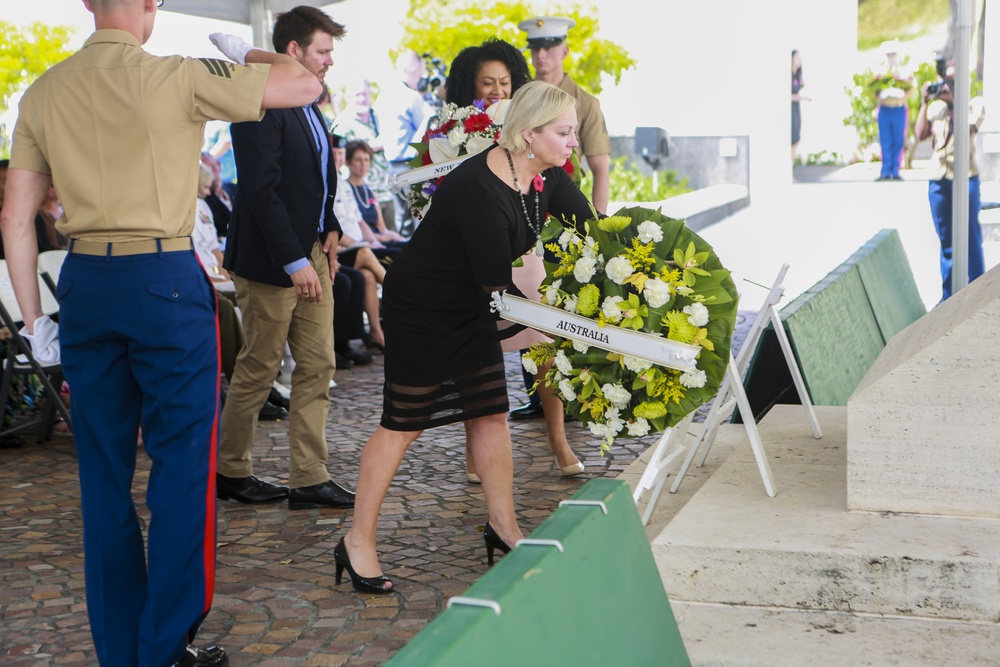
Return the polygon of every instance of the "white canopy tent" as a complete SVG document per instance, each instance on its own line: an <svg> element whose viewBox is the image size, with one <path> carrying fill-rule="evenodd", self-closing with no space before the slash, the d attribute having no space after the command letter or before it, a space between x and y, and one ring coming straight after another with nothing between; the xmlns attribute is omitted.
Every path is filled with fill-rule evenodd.
<svg viewBox="0 0 1000 667"><path fill-rule="evenodd" d="M300 5L320 7L331 5L344 0L165 0L162 10L202 17L230 21L252 26L253 46L262 49L271 49L270 38L273 21L273 14L283 12Z"/></svg>

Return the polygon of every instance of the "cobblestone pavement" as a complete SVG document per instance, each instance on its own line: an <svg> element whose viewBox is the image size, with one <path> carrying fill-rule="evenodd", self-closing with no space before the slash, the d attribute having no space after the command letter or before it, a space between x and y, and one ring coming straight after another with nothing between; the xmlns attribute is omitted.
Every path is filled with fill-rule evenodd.
<svg viewBox="0 0 1000 667"><path fill-rule="evenodd" d="M383 569L396 582L396 595L376 596L354 592L347 578L337 587L332 551L352 519L351 511L327 510L289 511L285 504L247 506L220 500L218 559L215 603L199 635L199 645L217 643L228 649L232 666L376 666L384 663L443 609L448 598L462 593L487 570L482 530L487 515L481 487L465 482L463 427L455 425L428 431L411 446L385 500L380 523L380 550ZM82 563L82 534L74 449L70 438L57 438L38 446L28 437L24 446L0 449L0 664L5 667L82 666L96 665L85 609ZM525 535L592 477L618 477L656 438L621 439L610 454L601 457L597 439L579 424L566 424L570 442L588 470L577 478L562 478L553 470L542 420L510 421L514 446L515 502ZM337 373L328 423L331 474L353 489L361 448L381 415L382 357L374 364ZM262 422L254 442L255 473L271 482L288 480L288 423ZM516 354L508 354L507 372L512 408L525 401ZM142 517L149 517L142 499L150 465L141 450L133 493ZM753 314L740 313L740 323L745 330ZM740 327L733 345L739 345Z"/></svg>

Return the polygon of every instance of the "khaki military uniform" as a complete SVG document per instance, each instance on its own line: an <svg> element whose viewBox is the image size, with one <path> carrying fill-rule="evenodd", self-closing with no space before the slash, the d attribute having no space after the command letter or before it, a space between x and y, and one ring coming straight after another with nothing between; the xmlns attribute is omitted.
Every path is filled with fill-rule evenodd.
<svg viewBox="0 0 1000 667"><path fill-rule="evenodd" d="M42 75L23 95L13 139L11 167L50 175L66 211L56 228L72 241L58 284L62 365L72 396L73 431L79 460L88 613L98 660L102 666L163 665L178 661L210 608L214 591L216 507L215 472L220 377L215 292L190 243L195 214L200 149L206 120L259 120L269 66L240 67L220 60L153 56L143 51L134 34L119 30L99 30L74 54ZM131 490L140 425L145 450L153 461L146 497L152 519L148 525L148 557Z"/></svg>
<svg viewBox="0 0 1000 667"><path fill-rule="evenodd" d="M190 236L194 224L200 149L204 140L204 124L209 120L259 120L262 116L261 101L269 67L260 64L242 67L223 60L153 56L143 51L133 34L118 30L95 31L79 52L47 71L28 89L20 103L10 166L51 175L66 213L56 226L64 236L92 241L123 241Z"/></svg>
<svg viewBox="0 0 1000 667"><path fill-rule="evenodd" d="M585 156L610 155L611 151L610 140L604 116L597 98L578 86L569 75L565 75L558 87L573 96L577 101L577 110L578 122L577 137L579 144L578 152Z"/></svg>

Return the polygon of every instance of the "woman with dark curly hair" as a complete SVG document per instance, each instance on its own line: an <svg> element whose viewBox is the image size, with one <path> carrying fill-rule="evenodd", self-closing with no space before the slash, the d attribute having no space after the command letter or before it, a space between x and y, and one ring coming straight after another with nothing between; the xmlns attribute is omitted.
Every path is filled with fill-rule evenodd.
<svg viewBox="0 0 1000 667"><path fill-rule="evenodd" d="M526 60L520 50L502 40L491 38L480 45L463 49L452 63L446 86L446 101L460 107L472 105L474 101L481 100L488 106L501 100L508 99L519 89L531 80ZM536 398L546 422L548 445L553 455L553 466L564 476L574 476L585 472L585 467L569 446L564 425L565 414L561 400L549 387L539 382ZM542 258L529 251L523 258L522 265L513 269L513 282L524 295L536 301L540 299L538 287L546 275ZM520 351L523 355L531 345L551 340L548 336L530 328L502 342L502 352ZM480 483L480 479L467 452L466 463L467 480L471 483ZM546 366L535 377L525 374L525 384L528 389L545 375ZM467 423L467 448L470 436Z"/></svg>
<svg viewBox="0 0 1000 667"><path fill-rule="evenodd" d="M478 46L464 48L452 62L446 84L447 102L462 107L472 105L475 100L483 100L487 106L501 99L509 99L515 91L531 80L527 63L521 51L507 42L494 38L490 38Z"/></svg>

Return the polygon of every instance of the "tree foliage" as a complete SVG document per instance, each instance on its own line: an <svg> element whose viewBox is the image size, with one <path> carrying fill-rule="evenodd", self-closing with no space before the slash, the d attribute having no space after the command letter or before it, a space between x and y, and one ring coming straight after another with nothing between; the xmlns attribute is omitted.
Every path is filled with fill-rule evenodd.
<svg viewBox="0 0 1000 667"><path fill-rule="evenodd" d="M12 96L26 87L48 68L67 57L71 53L66 47L73 28L65 26L50 26L36 22L22 29L11 23L0 20L0 113L6 112Z"/></svg>
<svg viewBox="0 0 1000 667"><path fill-rule="evenodd" d="M0 20L0 115L7 112L12 97L24 89L48 68L67 57L71 52L66 47L73 28L62 26L49 26L36 22L22 29L11 23ZM10 150L5 127L0 123L0 157L6 157Z"/></svg>
<svg viewBox="0 0 1000 667"><path fill-rule="evenodd" d="M577 23L568 33L569 56L564 62L565 71L582 87L594 94L602 91L602 74L608 74L619 84L623 72L637 63L624 48L613 42L598 37L598 12L594 6L571 2L498 1L490 4L469 0L410 0L410 9L402 24L405 32L400 48L439 58L447 65L465 47L479 44L489 37L497 37L521 48L526 44L526 34L516 26L521 21L534 16L555 15L571 18Z"/></svg>
<svg viewBox="0 0 1000 667"><path fill-rule="evenodd" d="M676 170L663 170L657 173L656 177L645 176L636 165L628 163L627 157L620 156L613 159L609 175L610 200L622 202L658 202L683 193L691 191L687 177L679 178ZM580 182L580 189L585 193L592 193L593 183L592 172L588 170Z"/></svg>

